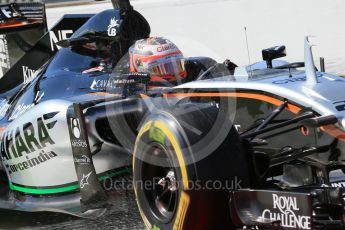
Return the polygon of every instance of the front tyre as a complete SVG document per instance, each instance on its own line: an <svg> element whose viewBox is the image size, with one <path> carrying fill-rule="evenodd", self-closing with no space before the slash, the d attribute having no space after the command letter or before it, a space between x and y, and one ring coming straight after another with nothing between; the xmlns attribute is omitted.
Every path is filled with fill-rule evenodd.
<svg viewBox="0 0 345 230"><path fill-rule="evenodd" d="M249 184L249 178L245 152L240 139L236 131L232 126L227 132L226 138L216 150L201 160L193 161L198 153L192 146L202 139L203 135L197 135L184 127L187 122L188 127L192 126L203 133L210 132L215 119L208 112L197 108L193 112L183 113L173 111L158 113L150 116L142 127L138 135L134 151L133 166L134 188L137 201L141 215L148 229L233 229L234 227L231 222L228 204L229 200L229 191L238 185L246 188Z"/></svg>

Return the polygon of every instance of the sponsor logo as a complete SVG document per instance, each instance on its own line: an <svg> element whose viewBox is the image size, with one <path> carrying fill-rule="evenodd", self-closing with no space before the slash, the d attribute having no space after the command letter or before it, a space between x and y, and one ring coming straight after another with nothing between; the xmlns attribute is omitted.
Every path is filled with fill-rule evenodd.
<svg viewBox="0 0 345 230"><path fill-rule="evenodd" d="M80 139L81 137L81 131L80 120L77 118L71 118L70 121L71 130L73 135L73 139L71 139L71 143L72 147L81 148L87 148L88 146L86 140Z"/></svg>
<svg viewBox="0 0 345 230"><path fill-rule="evenodd" d="M22 66L23 76L24 80L24 84L30 83L36 76L36 70L33 70L26 66Z"/></svg>
<svg viewBox="0 0 345 230"><path fill-rule="evenodd" d="M132 84L136 83L135 79L110 79L108 80L94 80L91 85L90 88L92 90L102 90L119 88L120 86L118 85L130 84Z"/></svg>
<svg viewBox="0 0 345 230"><path fill-rule="evenodd" d="M235 128L239 133L242 127L241 126L241 125L234 125Z"/></svg>
<svg viewBox="0 0 345 230"><path fill-rule="evenodd" d="M167 45L159 46L157 49L158 52L162 52L174 49L176 49L176 46L173 44L169 44Z"/></svg>
<svg viewBox="0 0 345 230"><path fill-rule="evenodd" d="M295 78L280 80L274 81L273 84L285 84L297 82L306 81L306 77L298 77L300 78Z"/></svg>
<svg viewBox="0 0 345 230"><path fill-rule="evenodd" d="M15 120L16 119L30 109L40 102L40 101L43 97L44 96L44 92L41 93L39 92L38 91L35 97L34 102L32 104L26 105L23 103L16 106L13 111L10 117L9 116L9 121Z"/></svg>
<svg viewBox="0 0 345 230"><path fill-rule="evenodd" d="M336 188L345 188L345 182L333 182L335 183L331 183L331 187Z"/></svg>
<svg viewBox="0 0 345 230"><path fill-rule="evenodd" d="M280 221L282 227L296 229L311 229L311 217L307 216L299 215L300 210L297 203L297 198L292 196L280 196L276 194L272 194L273 204L273 210L265 209L262 214L262 219L267 219L273 221Z"/></svg>
<svg viewBox="0 0 345 230"><path fill-rule="evenodd" d="M73 30L58 30L56 34L54 31L49 31L50 37L51 49L52 51L56 51L60 49L61 48L57 46L56 43L62 40L68 39L73 33Z"/></svg>
<svg viewBox="0 0 345 230"><path fill-rule="evenodd" d="M340 181L338 182L332 182L330 185L330 186L326 184L322 184L321 187L326 187L341 188L345 188L345 181Z"/></svg>
<svg viewBox="0 0 345 230"><path fill-rule="evenodd" d="M305 76L303 77L298 77L286 79L274 81L271 83L276 84L285 84L298 82L302 82L306 81L306 77ZM323 75L321 74L317 74L317 77L322 77Z"/></svg>
<svg viewBox="0 0 345 230"><path fill-rule="evenodd" d="M29 122L22 125L11 130L4 132L2 138L0 145L0 149L1 155L3 161L25 157L40 152L45 148L54 145L55 143L51 138L48 130L52 129L55 125L57 121L56 120L51 122L45 123L44 121L52 118L58 114L58 112L53 112L55 113L46 114L41 117L37 118L36 122Z"/></svg>
<svg viewBox="0 0 345 230"><path fill-rule="evenodd" d="M10 106L7 102L7 100L2 100L0 103L0 118L4 117Z"/></svg>
<svg viewBox="0 0 345 230"><path fill-rule="evenodd" d="M17 106L16 106L11 115L9 119L10 121L13 120L14 120L31 108L36 104L24 105L26 104L21 104Z"/></svg>
<svg viewBox="0 0 345 230"><path fill-rule="evenodd" d="M91 163L91 159L85 155L83 155L79 158L74 158L74 162L80 164L87 164Z"/></svg>
<svg viewBox="0 0 345 230"><path fill-rule="evenodd" d="M35 167L48 161L58 156L55 152L51 151L49 152L45 152L42 150L38 155L29 157L30 156L26 156L26 160L19 163L10 165L6 164L7 171L11 174L17 172L23 171Z"/></svg>
<svg viewBox="0 0 345 230"><path fill-rule="evenodd" d="M80 188L82 189L87 185L89 185L89 181L88 181L91 174L92 174L92 170L91 172L87 174L88 175L83 174L83 177L80 181Z"/></svg>
<svg viewBox="0 0 345 230"><path fill-rule="evenodd" d="M117 28L119 28L120 24L117 22L120 21L115 19L115 18L112 18L110 21L110 23L108 27L108 36L113 37L115 37L117 34Z"/></svg>
<svg viewBox="0 0 345 230"><path fill-rule="evenodd" d="M71 121L71 129L73 134L75 138L79 139L81 134L80 127L80 120L77 118L72 118Z"/></svg>
<svg viewBox="0 0 345 230"><path fill-rule="evenodd" d="M5 35L0 35L0 79L4 74L10 67L9 55L7 42L6 37Z"/></svg>
<svg viewBox="0 0 345 230"><path fill-rule="evenodd" d="M339 101L341 102L336 102L332 103L337 107L334 108L338 109L336 110L340 112L345 111L345 101Z"/></svg>
<svg viewBox="0 0 345 230"><path fill-rule="evenodd" d="M74 147L87 148L88 146L86 141L84 140L74 140L74 138L71 142L71 145Z"/></svg>
<svg viewBox="0 0 345 230"><path fill-rule="evenodd" d="M9 19L15 17L20 16L20 15L14 12L12 12L9 6L5 6L0 8L1 14L2 15Z"/></svg>
<svg viewBox="0 0 345 230"><path fill-rule="evenodd" d="M137 49L143 50L145 47L144 45L140 44L138 44L137 47Z"/></svg>

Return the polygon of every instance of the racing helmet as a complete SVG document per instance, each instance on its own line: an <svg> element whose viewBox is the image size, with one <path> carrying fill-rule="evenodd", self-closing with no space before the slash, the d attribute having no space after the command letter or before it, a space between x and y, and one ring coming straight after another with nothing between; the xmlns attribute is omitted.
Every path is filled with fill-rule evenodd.
<svg viewBox="0 0 345 230"><path fill-rule="evenodd" d="M184 59L183 55L176 45L169 40L162 37L152 37L136 41L134 45L129 49L130 67L130 72L146 72L150 74L151 78L151 82L155 83L159 83L168 82L174 84L176 84L181 81L187 76L187 72L185 68Z"/></svg>

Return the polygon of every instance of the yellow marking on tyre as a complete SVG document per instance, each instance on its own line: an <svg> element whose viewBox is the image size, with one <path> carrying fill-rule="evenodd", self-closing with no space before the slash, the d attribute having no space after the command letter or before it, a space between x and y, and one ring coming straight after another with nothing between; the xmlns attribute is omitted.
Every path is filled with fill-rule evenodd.
<svg viewBox="0 0 345 230"><path fill-rule="evenodd" d="M170 141L175 151L176 156L177 156L181 171L182 177L182 182L184 190L188 189L188 179L186 167L183 156L182 151L179 145L177 140L174 135L169 128L164 125L161 121L155 121L154 126L155 127L160 129L163 131Z"/></svg>
<svg viewBox="0 0 345 230"><path fill-rule="evenodd" d="M150 139L158 142L162 144L165 144L165 139L166 135L159 129L154 127L150 129L149 133L149 137Z"/></svg>
<svg viewBox="0 0 345 230"><path fill-rule="evenodd" d="M133 151L135 155L137 148L136 150L138 142L143 134L148 131L151 127L153 122L151 121L150 121L146 123L140 130L137 136L135 146L134 144L135 148L134 146L134 151ZM133 172L134 171L135 161L135 156L133 156L132 164L133 168Z"/></svg>
<svg viewBox="0 0 345 230"><path fill-rule="evenodd" d="M178 230L183 229L184 220L186 215L186 213L190 203L190 198L188 194L184 192L182 192L176 217L176 220L173 227L173 230Z"/></svg>
<svg viewBox="0 0 345 230"><path fill-rule="evenodd" d="M183 156L182 151L176 138L169 128L165 124L160 121L154 121L153 127L160 129L165 136L169 139L177 157L180 167L181 171L183 188L184 190L188 189L188 179L186 167ZM182 192L176 216L176 221L175 221L173 229L176 230L182 229L185 218L186 213L190 203L190 198L188 194L184 192ZM152 128L153 121L149 121L149 122L145 124L138 134L135 147L142 135ZM139 211L144 223L148 229L152 229L152 225L148 220L141 209L138 202ZM137 194L135 183L134 184L134 189L136 198ZM133 171L135 167L134 163L135 161L135 155L133 158ZM136 146L133 154L137 152ZM155 224L154 227L158 227Z"/></svg>
<svg viewBox="0 0 345 230"><path fill-rule="evenodd" d="M153 230L160 230L160 228L155 225L154 225L152 229Z"/></svg>
<svg viewBox="0 0 345 230"><path fill-rule="evenodd" d="M151 121L149 121L142 127L138 134L136 141L134 150L133 163L132 162L133 167L133 171L134 171L135 163L135 154L137 151L137 145L142 135L148 131L151 127L153 122ZM137 200L136 198L140 214L142 218L147 229L152 229L152 225L151 224L146 217L141 209L141 208L138 202L138 198ZM135 197L137 197L137 193L136 184L137 183L133 182L134 190L135 193Z"/></svg>
<svg viewBox="0 0 345 230"><path fill-rule="evenodd" d="M188 179L186 167L183 156L182 151L177 140L175 136L171 131L165 124L160 121L155 121L154 126L155 127L161 129L165 134L170 141L177 157L180 166L182 178L182 181L184 190L188 189ZM183 228L183 226L188 207L189 207L190 202L190 198L188 194L183 191L182 190L179 205L176 215L176 219L173 228L173 230L179 230Z"/></svg>

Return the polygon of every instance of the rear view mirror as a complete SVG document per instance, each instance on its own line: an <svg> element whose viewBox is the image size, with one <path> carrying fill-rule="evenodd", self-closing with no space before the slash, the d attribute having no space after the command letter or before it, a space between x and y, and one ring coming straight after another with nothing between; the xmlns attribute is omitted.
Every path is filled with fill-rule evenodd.
<svg viewBox="0 0 345 230"><path fill-rule="evenodd" d="M57 45L64 48L76 46L79 46L84 45L90 42L90 39L83 37L78 37L76 38L71 38L63 40L58 41L56 44Z"/></svg>
<svg viewBox="0 0 345 230"><path fill-rule="evenodd" d="M338 122L338 120L336 116L332 115L327 115L329 116L324 116L313 118L311 118L301 121L301 124L307 127L317 128L323 126L332 125Z"/></svg>
<svg viewBox="0 0 345 230"><path fill-rule="evenodd" d="M262 50L262 54L263 60L265 60L267 64L267 68L272 68L272 60L283 57L287 56L286 55L286 47L284 46L276 46L274 47L273 47Z"/></svg>

